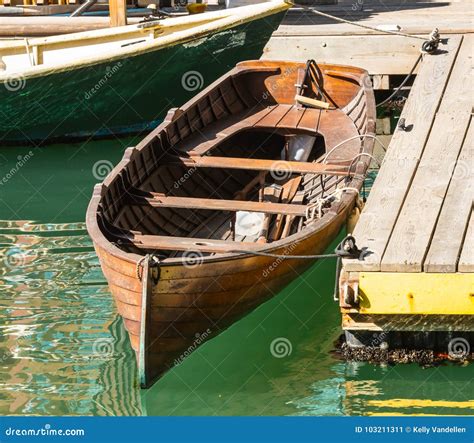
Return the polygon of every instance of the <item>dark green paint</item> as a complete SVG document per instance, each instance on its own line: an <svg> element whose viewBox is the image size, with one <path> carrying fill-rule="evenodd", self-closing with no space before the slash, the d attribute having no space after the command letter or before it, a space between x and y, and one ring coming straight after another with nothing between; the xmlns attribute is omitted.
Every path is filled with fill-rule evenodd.
<svg viewBox="0 0 474 443"><path fill-rule="evenodd" d="M79 137L136 132L155 126L166 114L170 108L182 105L200 90L231 69L240 61L260 58L265 45L286 12L282 12L205 37L201 40L123 59L26 80L17 91L8 90L4 85L0 86L0 143L5 144L9 141L41 141L45 139L59 139L66 136ZM186 90L183 86L183 75L194 71L198 72L201 77Z"/></svg>

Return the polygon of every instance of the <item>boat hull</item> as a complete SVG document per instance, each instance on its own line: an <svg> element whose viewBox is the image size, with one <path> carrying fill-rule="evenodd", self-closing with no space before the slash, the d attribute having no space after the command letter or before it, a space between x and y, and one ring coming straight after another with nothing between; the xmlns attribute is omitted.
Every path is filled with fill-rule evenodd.
<svg viewBox="0 0 474 443"><path fill-rule="evenodd" d="M260 58L265 45L283 18L286 10L228 29L213 33L197 40L164 48L135 56L31 78L13 77L6 80L0 88L0 144L53 141L78 138L108 136L115 134L130 134L152 129L160 123L170 107L179 106L242 60Z"/></svg>
<svg viewBox="0 0 474 443"><path fill-rule="evenodd" d="M96 185L87 213L86 222L119 313L122 317L137 357L141 386L147 387L205 342L256 308L302 274L315 260L312 256L323 253L340 231L357 201L357 192L361 189L373 150L375 126L375 103L366 72L356 68L309 63L247 61L240 64L186 104L169 112L164 122L136 146L127 149L122 160L101 184ZM334 109L325 111L297 107L294 103L295 86L316 89L313 82L305 79L311 68L323 74L324 92L334 104ZM297 163L280 159L287 142L281 131L290 137L310 133L317 139L313 147L315 160ZM254 233L238 230L231 213L240 211L261 212L269 215L267 224ZM274 159L290 170L293 177L275 180L266 170L274 167ZM261 98L266 96L276 105L261 106ZM271 194L279 189L276 185L286 188L285 195ZM339 164L348 169L330 171ZM297 202L288 196L300 192ZM277 215L287 217L283 227ZM364 139L351 143L347 142L360 137ZM271 213L277 214L272 224Z"/></svg>
<svg viewBox="0 0 474 443"><path fill-rule="evenodd" d="M313 264L315 260L287 260L258 256L244 256L200 263L199 259L177 266L161 265L158 284L153 285L146 328L141 328L142 298L142 284L137 275L137 265L115 256L96 244L96 251L99 257L102 269L107 279L119 313L123 319L140 368L140 349L145 349L147 363L141 370L142 387L149 386L171 368L176 365L207 340L216 336L235 322L275 295ZM337 235L346 221L348 209L336 215L333 221L303 240L274 252L285 255L305 255L322 253ZM142 339L148 344L141 348Z"/></svg>

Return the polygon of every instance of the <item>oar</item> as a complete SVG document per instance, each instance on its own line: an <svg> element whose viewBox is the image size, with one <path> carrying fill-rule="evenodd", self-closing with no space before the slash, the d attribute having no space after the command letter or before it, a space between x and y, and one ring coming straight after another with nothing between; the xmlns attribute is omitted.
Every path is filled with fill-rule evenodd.
<svg viewBox="0 0 474 443"><path fill-rule="evenodd" d="M295 216L287 215L286 218L285 225L283 231L281 235L281 239L285 238L289 235L293 221L297 218ZM304 191L301 191L297 192L291 203L298 204L302 204L304 200L305 193Z"/></svg>
<svg viewBox="0 0 474 443"><path fill-rule="evenodd" d="M283 189L281 199L281 203L291 202L297 192L302 179L302 175L289 179L282 187ZM275 221L271 234L269 237L273 240L278 240L281 234L286 216L282 214L278 214Z"/></svg>
<svg viewBox="0 0 474 443"><path fill-rule="evenodd" d="M264 194L263 201L269 202L278 203L280 199L283 190L281 185L276 184L271 185L264 188ZM264 220L262 226L261 232L257 241L259 243L266 243L270 237L268 233L272 215L270 214L265 214Z"/></svg>

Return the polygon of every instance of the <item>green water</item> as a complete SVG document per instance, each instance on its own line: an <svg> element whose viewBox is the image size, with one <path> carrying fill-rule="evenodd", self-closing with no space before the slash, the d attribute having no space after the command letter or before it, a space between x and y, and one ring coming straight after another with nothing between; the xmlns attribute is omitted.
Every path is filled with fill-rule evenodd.
<svg viewBox="0 0 474 443"><path fill-rule="evenodd" d="M474 372L473 365L463 367L452 365L423 369L417 365L377 366L365 363L344 363L330 353L340 332L338 307L332 300L335 263L331 260L321 261L276 297L202 347L147 391L142 392L137 388L135 360L85 229L84 216L93 186L110 166L121 158L123 149L136 143L132 138L55 146L32 150L33 156L23 161L31 148L0 148L0 392L0 415L299 415L420 414L471 414ZM278 358L271 354L271 343L284 338L284 356ZM23 158L20 168L14 165Z"/></svg>

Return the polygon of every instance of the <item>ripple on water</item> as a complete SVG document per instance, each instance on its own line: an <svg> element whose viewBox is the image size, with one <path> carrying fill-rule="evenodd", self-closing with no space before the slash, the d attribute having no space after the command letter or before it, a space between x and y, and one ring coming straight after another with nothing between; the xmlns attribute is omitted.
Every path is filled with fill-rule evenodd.
<svg viewBox="0 0 474 443"><path fill-rule="evenodd" d="M117 315L84 223L37 224L32 221L0 221L0 414L64 415L137 415L141 413L137 387L135 381L135 362L121 323Z"/></svg>
<svg viewBox="0 0 474 443"><path fill-rule="evenodd" d="M474 365L465 368L452 365L424 369L416 365L378 366L365 363L344 363L332 357L331 350L339 332L340 313L332 301L334 267L331 261L320 261L301 278L273 299L202 347L145 393L140 394L136 381L136 363L121 321L118 317L83 223L59 224L39 224L29 221L0 222L0 414L63 415L138 415L143 413L142 404L149 414L162 415L241 415L245 414L346 415L419 414L472 415L473 405L471 398ZM293 351L285 358L275 358L268 349L276 337L286 337L293 344Z"/></svg>

